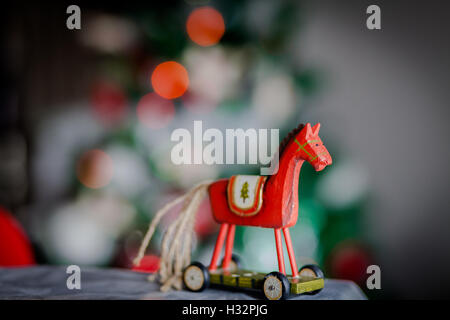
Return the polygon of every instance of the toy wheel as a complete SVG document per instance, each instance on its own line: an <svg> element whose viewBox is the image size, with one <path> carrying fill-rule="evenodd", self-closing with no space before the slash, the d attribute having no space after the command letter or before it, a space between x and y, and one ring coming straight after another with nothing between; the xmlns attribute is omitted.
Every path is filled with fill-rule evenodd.
<svg viewBox="0 0 450 320"><path fill-rule="evenodd" d="M228 270L232 272L239 270L241 267L242 266L240 257L238 255L234 254L232 254L232 255ZM223 267L223 264L224 260L223 259L221 264Z"/></svg>
<svg viewBox="0 0 450 320"><path fill-rule="evenodd" d="M316 265L312 264L308 265L306 265L302 267L299 271L299 275L302 276L318 278L324 278L324 274L320 267ZM319 293L323 288L311 292L305 293L308 294L313 295Z"/></svg>
<svg viewBox="0 0 450 320"><path fill-rule="evenodd" d="M275 300L288 299L290 292L290 282L284 274L277 272L271 272L265 276L263 283L263 292L266 299L271 300Z"/></svg>
<svg viewBox="0 0 450 320"><path fill-rule="evenodd" d="M210 280L208 269L202 264L198 262L194 262L188 266L184 271L183 276L183 281L186 288L191 291L196 292L202 291L209 286Z"/></svg>

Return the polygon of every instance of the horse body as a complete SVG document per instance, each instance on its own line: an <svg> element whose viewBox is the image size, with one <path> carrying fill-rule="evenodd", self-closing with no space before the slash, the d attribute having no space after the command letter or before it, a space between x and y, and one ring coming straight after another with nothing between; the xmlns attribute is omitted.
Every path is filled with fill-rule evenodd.
<svg viewBox="0 0 450 320"><path fill-rule="evenodd" d="M212 183L209 187L209 192L211 205L214 218L220 224L226 223L235 225L261 227L268 228L281 228L290 227L296 224L298 216L298 179L303 160L289 159L286 156L286 161L293 162L285 166L281 160L280 169L276 176L272 177L264 184L263 189L262 207L257 214L249 217L236 215L230 208L227 198L227 190L229 179L222 179Z"/></svg>

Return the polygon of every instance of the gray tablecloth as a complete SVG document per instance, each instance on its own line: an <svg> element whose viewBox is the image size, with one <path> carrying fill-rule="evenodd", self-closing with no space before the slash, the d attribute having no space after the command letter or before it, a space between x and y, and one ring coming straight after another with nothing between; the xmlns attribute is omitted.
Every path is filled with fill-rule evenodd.
<svg viewBox="0 0 450 320"><path fill-rule="evenodd" d="M37 266L25 268L0 268L0 299L145 299L210 300L235 300L258 299L262 297L258 293L215 289L208 289L200 293L196 293L185 291L172 291L165 293L160 292L158 284L146 281L147 274L118 269L81 268L81 289L68 290L66 282L69 276L66 272L66 267L58 266ZM292 299L337 299L341 300L352 299L366 299L365 295L357 285L349 281L325 279L325 289L316 295L300 295Z"/></svg>

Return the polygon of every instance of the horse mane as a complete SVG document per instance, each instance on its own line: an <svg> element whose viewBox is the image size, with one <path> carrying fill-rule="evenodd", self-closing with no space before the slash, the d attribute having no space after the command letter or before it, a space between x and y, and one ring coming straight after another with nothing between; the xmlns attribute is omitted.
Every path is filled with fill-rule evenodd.
<svg viewBox="0 0 450 320"><path fill-rule="evenodd" d="M300 132L302 131L305 126L304 124L300 123L297 127L291 130L284 138L279 145L278 151L278 159L280 160L284 151L285 151L287 146L292 139ZM267 178L269 179L274 175L271 175Z"/></svg>
<svg viewBox="0 0 450 320"><path fill-rule="evenodd" d="M294 137L300 132L302 131L302 130L305 126L304 124L300 123L299 125L288 133L282 141L279 146L278 153L280 159L288 144L292 139Z"/></svg>

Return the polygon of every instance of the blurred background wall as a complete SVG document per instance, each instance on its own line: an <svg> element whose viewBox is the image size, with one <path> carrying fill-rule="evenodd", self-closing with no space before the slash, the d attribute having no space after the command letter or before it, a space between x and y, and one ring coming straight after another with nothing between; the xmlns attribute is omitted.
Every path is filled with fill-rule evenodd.
<svg viewBox="0 0 450 320"><path fill-rule="evenodd" d="M450 248L448 204L449 177L448 160L449 43L446 13L450 7L443 1L193 1L121 4L81 2L82 30L66 29L67 5L19 3L2 13L2 75L0 133L0 205L20 221L32 243L37 263L70 263L128 268L147 224L157 209L198 181L243 173L258 174L257 168L249 166L209 166L175 167L170 164L170 131L179 127L192 129L192 120L203 120L205 127L228 128L281 128L280 138L300 122L322 122L321 136L333 156L333 166L318 174L305 165L300 179L300 218L292 236L300 262L316 261L323 265L328 276L355 280L365 289L365 268L370 264L379 264L382 272L382 291L366 291L372 298L428 298L450 296ZM236 248L250 267L271 271L276 268L272 233L268 230L238 228ZM168 60L180 62L189 73L190 86L181 97L162 102L150 83L150 77L156 66ZM225 34L210 46L199 45L186 31L186 21L195 10L204 6L214 8L225 20ZM218 227L210 217L209 204L205 203L198 219L196 258L208 262ZM365 27L366 7L378 3L382 12L382 30L370 31ZM157 263L156 245L149 250L149 256Z"/></svg>
<svg viewBox="0 0 450 320"><path fill-rule="evenodd" d="M364 163L369 173L374 194L367 222L370 226L371 234L380 244L379 255L386 285L390 284L409 297L416 297L429 292L437 296L449 290L444 285L436 286L434 282L419 275L421 270L426 270L432 266L443 282L449 284L450 250L450 236L447 229L450 224L448 195L449 187L449 171L447 167L450 155L447 141L450 134L449 120L450 44L446 39L449 31L445 12L448 5L441 1L422 2L418 1L372 2L381 5L383 18L382 32L373 32L361 27L361 13L372 1L356 1L334 2L330 1L315 3L310 24L305 27L305 34L297 40L298 46L303 48L302 58L328 72L327 88L318 98L310 116L332 125L332 137L341 143L344 149Z"/></svg>

